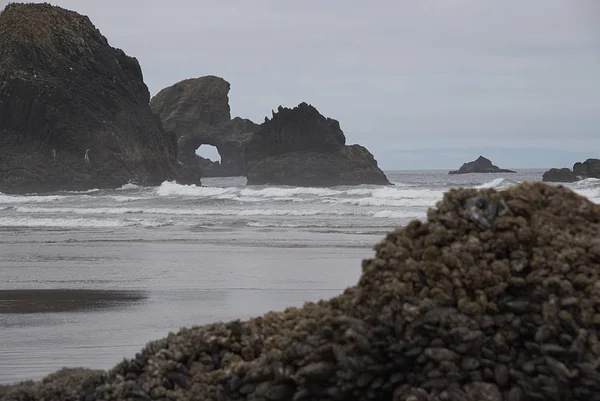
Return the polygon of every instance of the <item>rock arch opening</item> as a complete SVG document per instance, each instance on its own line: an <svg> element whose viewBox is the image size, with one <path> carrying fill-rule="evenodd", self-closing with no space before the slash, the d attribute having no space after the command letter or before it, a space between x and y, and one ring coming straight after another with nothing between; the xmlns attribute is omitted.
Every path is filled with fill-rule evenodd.
<svg viewBox="0 0 600 401"><path fill-rule="evenodd" d="M196 149L195 153L196 155L213 162L221 163L221 156L217 147L207 144L202 144Z"/></svg>
<svg viewBox="0 0 600 401"><path fill-rule="evenodd" d="M203 135L182 136L178 141L179 154L178 158L182 163L191 167L199 167L202 171L202 176L207 177L245 176L245 150L244 145L234 141L223 141Z"/></svg>

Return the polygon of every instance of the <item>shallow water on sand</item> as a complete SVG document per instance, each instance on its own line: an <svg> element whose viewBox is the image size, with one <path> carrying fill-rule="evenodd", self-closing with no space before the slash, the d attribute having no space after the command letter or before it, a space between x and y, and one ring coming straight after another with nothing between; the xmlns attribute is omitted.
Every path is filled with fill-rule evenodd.
<svg viewBox="0 0 600 401"><path fill-rule="evenodd" d="M249 317L335 296L359 280L361 260L373 256L372 247L388 232L415 218L422 218L447 189L462 186L503 189L522 181L540 180L543 170L532 170L514 174L483 174L448 176L446 172L387 172L395 187L362 186L326 188L246 187L244 178L206 179L203 188L166 183L154 189L129 185L117 190L32 194L20 196L0 194L0 383L39 378L62 367L110 368L125 357L132 357L149 341L163 337L181 327ZM596 202L600 201L600 180L586 180L570 186Z"/></svg>
<svg viewBox="0 0 600 401"><path fill-rule="evenodd" d="M0 288L0 383L41 377L64 366L81 366L108 369L125 357L132 357L149 341L160 338L181 327L254 316L273 310L282 310L289 306L300 306L306 301L330 298L357 281L360 271L360 260L373 254L370 250L361 246L329 247L244 246L207 244L190 241L181 243L132 241L107 242L0 243L0 253L3 257Z"/></svg>

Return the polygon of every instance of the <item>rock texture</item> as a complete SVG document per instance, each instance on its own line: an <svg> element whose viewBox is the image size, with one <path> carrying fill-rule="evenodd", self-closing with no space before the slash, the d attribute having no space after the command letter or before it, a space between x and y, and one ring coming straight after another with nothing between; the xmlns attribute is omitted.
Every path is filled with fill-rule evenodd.
<svg viewBox="0 0 600 401"><path fill-rule="evenodd" d="M231 120L228 99L230 84L223 79L215 76L205 76L200 78L184 80L160 91L151 101L152 110L159 116L166 131L174 133L178 140L179 161L189 168L202 170L202 176L247 176L248 184L274 184L312 186L350 185L363 184L390 184L371 153L359 145L345 146L345 137L337 121L323 116L313 107L303 103L292 109L280 107L271 119L265 118L264 124L258 125L249 120L237 117ZM221 157L220 163L197 156L195 151L202 145L211 145L216 147Z"/></svg>
<svg viewBox="0 0 600 401"><path fill-rule="evenodd" d="M573 165L573 169L563 168L559 169L553 168L543 174L543 181L550 182L572 182L588 178L600 178L600 159L591 158L581 162L577 162Z"/></svg>
<svg viewBox="0 0 600 401"><path fill-rule="evenodd" d="M258 125L247 119L237 118L224 122L212 127L208 127L203 130L199 130L196 135L185 135L179 138L178 142L180 155L180 160L185 164L199 163L203 168L203 176L246 176L246 146L254 134L258 129ZM211 145L216 147L221 157L220 163L212 163L208 165L194 152L203 144Z"/></svg>
<svg viewBox="0 0 600 401"><path fill-rule="evenodd" d="M149 107L149 94L137 60L110 46L107 40L86 17L71 11L45 4L23 4L13 3L8 5L0 15L0 191L13 192L114 187L130 182L148 185L158 184L179 174L176 159L177 148L174 136L165 132Z"/></svg>
<svg viewBox="0 0 600 401"><path fill-rule="evenodd" d="M69 400L290 400L506 401L525 400L596 400L600 391L600 345L598 334L600 323L600 288L597 277L600 270L600 207L566 188L539 183L523 183L504 191L465 189L450 190L428 214L427 222L415 221L394 231L375 247L376 257L364 261L360 282L335 298L250 319L188 328L148 344L135 358L125 360L109 371L63 370L40 382L0 387L1 401L54 399Z"/></svg>
<svg viewBox="0 0 600 401"><path fill-rule="evenodd" d="M588 178L600 178L600 159L590 158L583 162L578 162L574 164L573 169L573 173L577 176L583 179Z"/></svg>
<svg viewBox="0 0 600 401"><path fill-rule="evenodd" d="M201 167L204 176L243 176L246 172L245 146L259 126L247 119L237 118L231 119L228 95L230 88L230 84L222 78L214 76L203 77L184 80L162 90L152 98L151 103L152 110L159 116L165 129L175 135L178 141L179 159L184 165L191 167ZM202 145L211 145L216 147L221 157L221 162L211 162L196 155L196 150Z"/></svg>
<svg viewBox="0 0 600 401"><path fill-rule="evenodd" d="M454 170L449 172L449 174L456 174L479 173L516 173L516 171L506 169L502 169L497 166L493 165L491 161L483 156L479 156L476 160L469 162L465 163L461 166L459 170Z"/></svg>
<svg viewBox="0 0 600 401"><path fill-rule="evenodd" d="M563 168L557 169L558 168L553 168L543 173L542 180L546 182L564 182L568 183L577 181L578 179L571 169L567 168Z"/></svg>
<svg viewBox="0 0 600 401"><path fill-rule="evenodd" d="M373 155L364 147L357 145L345 146L346 139L337 121L323 116L312 106L304 102L292 109L279 107L277 113L273 112L272 119L266 119L246 147L247 161L247 181L249 185L272 184L302 186L326 186L367 184L386 185L390 184L384 173L379 169Z"/></svg>
<svg viewBox="0 0 600 401"><path fill-rule="evenodd" d="M212 126L231 120L228 95L230 88L230 84L222 78L214 76L205 76L198 78L186 79L162 90L151 99L151 108L160 116L166 130L186 134L191 133L208 126Z"/></svg>

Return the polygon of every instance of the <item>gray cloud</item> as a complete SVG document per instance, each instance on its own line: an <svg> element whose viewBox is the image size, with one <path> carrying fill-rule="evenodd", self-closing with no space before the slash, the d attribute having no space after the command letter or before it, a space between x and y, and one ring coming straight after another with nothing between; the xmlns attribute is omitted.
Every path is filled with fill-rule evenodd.
<svg viewBox="0 0 600 401"><path fill-rule="evenodd" d="M381 0L369 2L342 0L307 0L300 2L267 0L135 1L56 0L52 3L86 14L113 44L139 59L151 94L184 78L213 74L221 76L233 84L230 97L233 114L260 121L279 105L292 106L304 100L314 105L325 115L339 120L350 143L361 143L369 147L381 164L390 168L406 166L398 160L404 150L436 148L460 149L465 147L554 148L600 156L600 2L593 0L420 0ZM451 168L456 159L441 155Z"/></svg>

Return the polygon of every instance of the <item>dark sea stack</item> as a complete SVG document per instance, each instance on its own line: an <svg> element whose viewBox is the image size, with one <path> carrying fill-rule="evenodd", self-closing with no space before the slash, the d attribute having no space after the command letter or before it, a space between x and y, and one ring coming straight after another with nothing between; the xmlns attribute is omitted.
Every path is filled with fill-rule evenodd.
<svg viewBox="0 0 600 401"><path fill-rule="evenodd" d="M252 185L272 184L279 185L312 186L359 185L361 184L390 185L388 179L378 166L374 156L365 148L358 145L345 145L346 140L338 121L323 116L311 105L303 102L293 109L285 108L280 106L271 119L267 118L247 145L247 184Z"/></svg>
<svg viewBox="0 0 600 401"><path fill-rule="evenodd" d="M170 132L174 133L178 141L179 159L185 166L201 168L203 176L244 176L246 172L245 146L257 129L258 125L249 120L237 117L231 120L228 94L230 89L230 84L222 78L214 76L205 76L198 78L186 79L162 90L152 98L151 103L152 110L159 116L165 129ZM198 157L195 152L202 145L211 145L216 147L221 157L221 163Z"/></svg>
<svg viewBox="0 0 600 401"><path fill-rule="evenodd" d="M522 183L504 191L467 189L451 189L429 214L426 221L415 221L388 234L375 248L376 256L363 262L359 282L334 298L243 321L234 321L184 329L149 344L134 358L122 362L104 374L83 370L55 374L42 382L0 387L1 401L50 399L85 400L159 399L174 400L371 400L594 400L600 392L600 343L597 335L600 322L600 289L597 278L600 267L600 207L567 188L538 183Z"/></svg>
<svg viewBox="0 0 600 401"><path fill-rule="evenodd" d="M488 159L480 155L476 160L469 162L465 163L461 166L459 170L453 170L448 173L452 175L456 174L479 173L516 173L516 171L506 169L502 169L495 165Z"/></svg>
<svg viewBox="0 0 600 401"><path fill-rule="evenodd" d="M553 168L543 173L542 181L547 182L562 182L567 183L574 182L578 180L577 176L568 168Z"/></svg>
<svg viewBox="0 0 600 401"><path fill-rule="evenodd" d="M583 179L588 178L600 178L600 159L591 158L582 162L578 162L573 165L573 171L574 175Z"/></svg>
<svg viewBox="0 0 600 401"><path fill-rule="evenodd" d="M573 169L571 170L567 168L553 168L545 172L542 180L548 182L573 182L589 178L600 178L600 159L591 158L581 162L577 162L573 165Z"/></svg>
<svg viewBox="0 0 600 401"><path fill-rule="evenodd" d="M149 94L137 60L110 46L107 40L94 26L86 16L47 4L25 4L13 3L8 5L0 15L0 191L11 192L49 191L63 189L77 189L117 187L128 182L149 185L159 184L166 179L176 178L179 172L176 162L176 139L162 129L160 122L153 114L149 105Z"/></svg>
<svg viewBox="0 0 600 401"><path fill-rule="evenodd" d="M268 156L297 151L311 151L323 153L340 151L344 147L346 139L338 121L322 116L315 107L306 103L301 103L292 109L279 106L277 112L272 112L272 119L266 118L259 131L255 136L249 146L248 153L248 163L253 163L262 158Z"/></svg>

